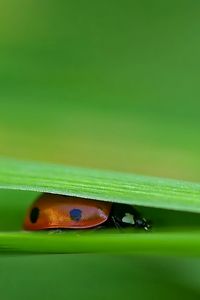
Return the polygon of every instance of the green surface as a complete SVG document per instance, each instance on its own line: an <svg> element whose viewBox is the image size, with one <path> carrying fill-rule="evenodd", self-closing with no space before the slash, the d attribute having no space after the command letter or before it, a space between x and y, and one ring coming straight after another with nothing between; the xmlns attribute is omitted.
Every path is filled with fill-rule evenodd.
<svg viewBox="0 0 200 300"><path fill-rule="evenodd" d="M198 1L178 0L165 2L155 1L102 1L98 3L90 1L25 1L3 0L0 4L0 154L4 156L67 165L134 173L200 182L199 138L200 124L199 119L200 103L199 68L200 64L199 19L199 11L200 5ZM106 299L132 299L136 297L142 299L199 299L200 294L199 269L199 259L181 258L96 255L29 255L13 256L4 253L0 258L0 286L2 299L53 299L57 298ZM19 234L26 210L37 194L32 192L6 191L0 190L0 224L1 234L6 231ZM154 230L187 232L199 227L199 214L141 207L142 212L154 221ZM184 245L189 247L189 238Z"/></svg>
<svg viewBox="0 0 200 300"><path fill-rule="evenodd" d="M14 189L41 192L47 192L81 197L107 201L124 203L143 206L190 211L193 212L200 212L200 184L159 178L141 176L130 174L77 168L69 167L64 167L60 165L47 164L26 162L9 159L0 158L0 188L10 189Z"/></svg>
<svg viewBox="0 0 200 300"><path fill-rule="evenodd" d="M142 255L145 256L169 256L200 257L200 231L188 232L164 232L156 233L152 232L148 233L138 233L133 230L129 233L123 232L119 233L115 232L100 232L86 233L82 231L74 233L67 232L55 233L57 232L45 233L30 233L26 232L12 233L0 233L0 253L29 254L53 254L92 253L101 253Z"/></svg>

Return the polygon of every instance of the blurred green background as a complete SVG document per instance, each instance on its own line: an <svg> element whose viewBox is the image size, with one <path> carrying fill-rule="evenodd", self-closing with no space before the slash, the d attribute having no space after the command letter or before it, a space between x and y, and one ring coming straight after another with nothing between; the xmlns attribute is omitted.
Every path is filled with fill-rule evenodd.
<svg viewBox="0 0 200 300"><path fill-rule="evenodd" d="M200 66L199 11L200 5L199 1L119 1L46 1L2 0L0 4L0 154L17 158L131 172L196 181L200 180L199 139L200 121L199 123L200 97L199 72ZM178 258L169 259L87 255L53 256L0 256L0 286L2 299L55 299L55 297L91 299L132 299L136 296L142 298L165 299L169 298L198 299L200 295L199 280L199 260ZM32 193L0 192L0 199L10 202L10 208L7 212L4 203L0 204L0 217L1 230L18 229L27 206L36 195ZM19 207L12 206L17 198L24 204Z"/></svg>
<svg viewBox="0 0 200 300"><path fill-rule="evenodd" d="M98 3L91 1L21 1L0 1L0 80L1 84L0 135L0 148L1 154L8 156L77 165L128 171L154 175L159 175L199 181L200 173L199 148L200 144L199 133L199 117L200 101L199 70L200 64L199 15L200 3L187 1L169 1L165 2L155 1L102 1Z"/></svg>

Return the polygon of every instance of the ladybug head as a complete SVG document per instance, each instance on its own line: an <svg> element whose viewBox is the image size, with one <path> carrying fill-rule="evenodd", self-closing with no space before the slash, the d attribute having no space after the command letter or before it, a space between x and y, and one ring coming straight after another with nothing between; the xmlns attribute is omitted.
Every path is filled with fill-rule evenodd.
<svg viewBox="0 0 200 300"><path fill-rule="evenodd" d="M148 222L150 221L148 221L144 218L139 218L135 220L135 226L138 228L143 228L148 231L151 227L151 224Z"/></svg>

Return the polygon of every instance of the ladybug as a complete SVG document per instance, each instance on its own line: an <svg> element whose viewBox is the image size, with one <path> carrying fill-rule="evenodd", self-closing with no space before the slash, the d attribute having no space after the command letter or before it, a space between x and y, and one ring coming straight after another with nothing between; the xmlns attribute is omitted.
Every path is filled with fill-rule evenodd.
<svg viewBox="0 0 200 300"><path fill-rule="evenodd" d="M61 229L85 229L99 227L114 227L119 228L133 226L131 227L141 228L148 230L150 227L149 223L130 205L107 202L77 197L49 194L45 193L40 196L33 204L30 208L25 218L24 229L33 231L36 230Z"/></svg>

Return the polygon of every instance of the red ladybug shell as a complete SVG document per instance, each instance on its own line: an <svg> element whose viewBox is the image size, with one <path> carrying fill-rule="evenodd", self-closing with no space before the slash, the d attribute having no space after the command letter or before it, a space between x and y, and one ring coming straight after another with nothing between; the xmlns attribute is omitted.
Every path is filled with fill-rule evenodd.
<svg viewBox="0 0 200 300"><path fill-rule="evenodd" d="M108 218L110 213L111 207L111 203L102 201L92 200L76 197L66 196L51 194L42 194L33 204L30 208L26 216L24 224L24 229L29 230L36 230L51 229L62 228L81 229L94 227L99 225L105 222Z"/></svg>

